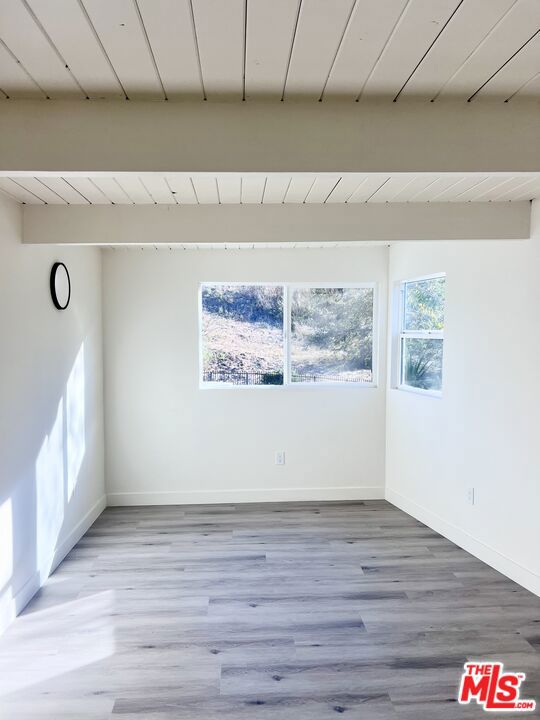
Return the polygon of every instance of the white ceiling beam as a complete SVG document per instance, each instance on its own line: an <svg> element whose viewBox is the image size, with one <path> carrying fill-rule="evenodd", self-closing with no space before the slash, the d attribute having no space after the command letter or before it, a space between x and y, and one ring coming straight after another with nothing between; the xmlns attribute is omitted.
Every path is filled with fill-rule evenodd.
<svg viewBox="0 0 540 720"><path fill-rule="evenodd" d="M128 245L191 243L201 244L293 242L297 244L319 242L349 242L419 240L465 240L524 239L529 237L530 202L517 203L402 203L334 205L217 205L195 206L191 205L109 206L24 206L23 211L23 242L31 244Z"/></svg>
<svg viewBox="0 0 540 720"><path fill-rule="evenodd" d="M61 175L131 172L252 172L381 173L508 172L516 174L540 171L540 116L538 102L526 100L512 103L475 102L471 103L368 102L296 103L220 103L86 102L54 101L46 102L22 100L4 103L0 115L0 176L23 171L36 175L52 174Z"/></svg>

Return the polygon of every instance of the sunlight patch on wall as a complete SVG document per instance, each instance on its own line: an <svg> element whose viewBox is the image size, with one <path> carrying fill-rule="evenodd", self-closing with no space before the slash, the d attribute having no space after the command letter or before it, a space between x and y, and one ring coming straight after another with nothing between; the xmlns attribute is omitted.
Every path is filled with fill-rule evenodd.
<svg viewBox="0 0 540 720"><path fill-rule="evenodd" d="M0 593L11 579L13 571L13 523L11 498L9 498L0 505Z"/></svg>
<svg viewBox="0 0 540 720"><path fill-rule="evenodd" d="M42 581L47 578L52 565L54 552L64 516L64 466L63 443L64 402L62 397L59 403L55 420L50 433L43 441L36 463L36 502L37 524L37 553L38 569Z"/></svg>
<svg viewBox="0 0 540 720"><path fill-rule="evenodd" d="M78 480L80 470L85 453L85 360L83 343L78 353L69 377L66 388L66 440L67 462L67 499L70 500Z"/></svg>

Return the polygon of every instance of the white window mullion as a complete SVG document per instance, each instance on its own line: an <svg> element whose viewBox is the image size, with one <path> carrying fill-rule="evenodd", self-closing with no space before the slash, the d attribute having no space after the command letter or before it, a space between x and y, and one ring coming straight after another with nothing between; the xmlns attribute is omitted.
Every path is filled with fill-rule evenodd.
<svg viewBox="0 0 540 720"><path fill-rule="evenodd" d="M400 336L404 338L421 339L429 340L432 339L444 339L444 333L439 331L435 332L411 331L402 331Z"/></svg>

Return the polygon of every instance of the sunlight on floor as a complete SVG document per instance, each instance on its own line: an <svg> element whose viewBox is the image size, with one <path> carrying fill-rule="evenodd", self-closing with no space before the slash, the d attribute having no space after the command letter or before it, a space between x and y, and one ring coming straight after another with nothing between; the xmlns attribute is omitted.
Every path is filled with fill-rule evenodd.
<svg viewBox="0 0 540 720"><path fill-rule="evenodd" d="M115 653L115 641L112 614L115 598L115 591L107 590L90 596L59 604L43 610L20 616L0 642L0 697L31 687L110 657Z"/></svg>

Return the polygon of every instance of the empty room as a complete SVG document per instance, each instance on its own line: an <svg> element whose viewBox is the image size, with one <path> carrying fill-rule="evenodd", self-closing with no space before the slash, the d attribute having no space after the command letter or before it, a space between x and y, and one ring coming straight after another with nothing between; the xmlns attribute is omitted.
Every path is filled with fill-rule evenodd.
<svg viewBox="0 0 540 720"><path fill-rule="evenodd" d="M540 0L0 0L0 719L5 720L435 720L472 720L485 716L540 718Z"/></svg>

